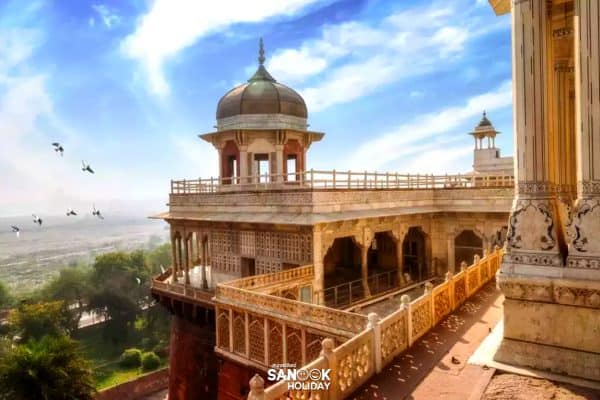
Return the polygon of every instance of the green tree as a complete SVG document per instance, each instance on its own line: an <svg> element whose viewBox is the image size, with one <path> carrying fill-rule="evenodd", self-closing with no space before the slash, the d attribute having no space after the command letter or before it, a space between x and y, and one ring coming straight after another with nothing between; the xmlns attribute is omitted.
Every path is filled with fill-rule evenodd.
<svg viewBox="0 0 600 400"><path fill-rule="evenodd" d="M12 333L19 336L23 342L33 339L39 339L46 335L54 337L69 334L77 329L77 319L73 314L66 303L62 301L55 301L51 302L43 302L31 304L23 303L9 313L9 323Z"/></svg>
<svg viewBox="0 0 600 400"><path fill-rule="evenodd" d="M2 282L0 282L0 309L2 309L7 308L11 306L13 302L13 298L9 290L6 285Z"/></svg>
<svg viewBox="0 0 600 400"><path fill-rule="evenodd" d="M161 271L160 267L163 266L166 270L172 263L171 243L166 243L156 247L150 251L146 255L146 262L153 276L154 275L159 274Z"/></svg>
<svg viewBox="0 0 600 400"><path fill-rule="evenodd" d="M91 294L90 273L82 268L67 268L61 270L58 276L45 285L42 291L42 295L44 299L55 300L61 300L68 304L73 313L76 318L77 322L79 322L85 306Z"/></svg>
<svg viewBox="0 0 600 400"><path fill-rule="evenodd" d="M149 296L149 285L150 271L146 263L145 254L142 250L130 252L112 252L96 257L93 267L91 280L94 291L89 300L88 309L105 316L109 320L104 326L104 336L115 341L127 338L127 332L143 308L152 302Z"/></svg>
<svg viewBox="0 0 600 400"><path fill-rule="evenodd" d="M0 357L0 400L28 400L33 399L56 400L68 400L75 399L84 400L93 399L95 390L93 384L92 373L87 363L80 353L79 344L65 336L53 337L47 336L39 340L34 340L5 350L4 357Z"/></svg>

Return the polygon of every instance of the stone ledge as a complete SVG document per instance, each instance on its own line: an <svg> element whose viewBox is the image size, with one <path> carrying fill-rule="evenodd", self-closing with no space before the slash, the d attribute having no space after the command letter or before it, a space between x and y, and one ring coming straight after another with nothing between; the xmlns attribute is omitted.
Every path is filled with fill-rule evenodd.
<svg viewBox="0 0 600 400"><path fill-rule="evenodd" d="M586 280L579 280L556 278L551 278L501 273L497 275L497 281L499 287L507 298L540 302L555 303L565 305L600 309L600 281Z"/></svg>
<svg viewBox="0 0 600 400"><path fill-rule="evenodd" d="M501 343L494 357L494 360L503 363L547 371L558 374L565 374L571 376L578 377L595 381L600 381L600 354L573 350L564 348L533 343L504 338Z"/></svg>

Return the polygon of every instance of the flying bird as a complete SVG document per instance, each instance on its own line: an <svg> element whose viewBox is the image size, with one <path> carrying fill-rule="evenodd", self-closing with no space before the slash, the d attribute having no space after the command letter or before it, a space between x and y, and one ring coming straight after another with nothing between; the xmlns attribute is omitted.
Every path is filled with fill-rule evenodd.
<svg viewBox="0 0 600 400"><path fill-rule="evenodd" d="M13 234L14 233L15 233L17 238L19 238L20 234L20 228L16 226L11 226Z"/></svg>
<svg viewBox="0 0 600 400"><path fill-rule="evenodd" d="M94 172L90 166L91 165L87 164L82 160L82 168L81 168L83 172L87 172L86 171L91 173L94 174Z"/></svg>
<svg viewBox="0 0 600 400"><path fill-rule="evenodd" d="M78 214L71 208L69 208L66 213L67 216L75 216Z"/></svg>
<svg viewBox="0 0 600 400"><path fill-rule="evenodd" d="M41 227L42 223L42 219L36 215L34 214L32 214L33 218L33 222L37 224Z"/></svg>
<svg viewBox="0 0 600 400"><path fill-rule="evenodd" d="M103 220L104 218L101 213L99 209L98 211L95 207L95 205L93 205L93 210L92 214L93 216L97 216L98 218Z"/></svg>
<svg viewBox="0 0 600 400"><path fill-rule="evenodd" d="M53 147L54 145L54 150L59 153L60 153L61 157L63 156L64 149L62 145L60 143L56 142L52 143L52 145Z"/></svg>

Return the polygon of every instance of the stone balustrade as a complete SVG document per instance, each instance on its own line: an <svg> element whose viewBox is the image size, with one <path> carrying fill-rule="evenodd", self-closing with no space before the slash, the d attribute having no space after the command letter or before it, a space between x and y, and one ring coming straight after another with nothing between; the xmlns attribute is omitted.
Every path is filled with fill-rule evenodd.
<svg viewBox="0 0 600 400"><path fill-rule="evenodd" d="M375 313L369 314L366 329L336 347L332 339L324 339L321 344L322 349L319 357L306 364L302 369L310 370L314 368L330 369L330 386L325 390L299 389L295 388L289 389L287 381L280 381L265 389L264 379L257 374L251 381L248 400L277 400L281 399L294 400L336 400L345 398L379 372L399 354L411 346L417 339L421 337L495 276L500 264L504 251L496 247L494 252L481 258L476 256L472 265L468 267L463 262L462 271L453 276L448 272L445 282L435 287L428 286L423 295L411 302L407 296L402 296L398 310L381 320Z"/></svg>
<svg viewBox="0 0 600 400"><path fill-rule="evenodd" d="M250 289L252 290L274 285L281 285L287 283L285 282L302 280L306 278L312 279L314 273L314 269L313 265L308 265L268 274L256 275L226 282L228 286L245 289Z"/></svg>
<svg viewBox="0 0 600 400"><path fill-rule="evenodd" d="M270 174L234 177L216 177L187 180L171 180L171 194L195 194L239 191L313 189L335 190L340 189L344 190L403 189L428 189L490 187L514 187L514 176L504 175L464 174L447 175L419 174L380 173L376 172L328 171L312 169L295 173L283 174Z"/></svg>

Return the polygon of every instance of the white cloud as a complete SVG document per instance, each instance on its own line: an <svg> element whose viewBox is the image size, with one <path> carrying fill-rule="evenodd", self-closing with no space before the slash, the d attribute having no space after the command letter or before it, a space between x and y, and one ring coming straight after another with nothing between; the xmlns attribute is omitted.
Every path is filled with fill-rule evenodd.
<svg viewBox="0 0 600 400"><path fill-rule="evenodd" d="M113 27L121 22L122 18L116 11L102 4L92 5L92 9L96 12L104 25L109 29ZM95 22L92 17L89 21L90 26L94 26Z"/></svg>
<svg viewBox="0 0 600 400"><path fill-rule="evenodd" d="M171 137L172 141L179 153L183 158L183 163L177 167L187 171L187 174L196 177L208 178L219 175L218 164L218 152L212 145L193 135L185 134Z"/></svg>
<svg viewBox="0 0 600 400"><path fill-rule="evenodd" d="M423 91L417 90L412 90L411 92L410 90L409 96L412 98L418 98L423 97L425 93Z"/></svg>
<svg viewBox="0 0 600 400"><path fill-rule="evenodd" d="M512 104L512 87L510 81L506 81L494 90L486 93L469 98L464 105L448 107L444 109L416 116L410 121L399 126L390 132L360 144L348 159L350 164L349 168L375 170L391 162L397 162L407 155L414 155L424 152L437 158L433 161L446 165L449 159L444 159L445 150L438 154L433 150L440 147L440 143L431 143L434 138L453 132L459 126L478 117L483 110L491 111L507 107ZM455 150L453 154L462 154L459 150ZM418 162L418 165L428 165L423 162ZM469 145L465 149L472 150ZM405 165L410 168L409 164Z"/></svg>
<svg viewBox="0 0 600 400"><path fill-rule="evenodd" d="M473 150L472 146L454 146L452 147L436 148L430 149L420 152L413 158L400 168L402 172L411 173L421 173L442 174L463 173L468 171L463 167L465 160L472 161L469 157L473 154Z"/></svg>
<svg viewBox="0 0 600 400"><path fill-rule="evenodd" d="M230 26L237 23L256 23L277 16L292 15L307 6L320 0L267 0L253 1L223 0L216 2L207 2L191 0L157 0L152 5L149 11L141 17L134 32L125 38L122 44L122 51L129 57L141 63L149 80L150 88L154 93L161 95L169 94L169 86L163 71L163 64L180 51L190 46L205 35L226 29Z"/></svg>
<svg viewBox="0 0 600 400"><path fill-rule="evenodd" d="M307 40L297 48L281 49L267 60L267 67L276 79L288 84L304 84L299 91L304 96L310 111L321 111L333 105L348 102L372 93L389 84L426 74L458 59L463 55L466 45L470 40L496 29L504 28L505 24L482 25L478 19L457 17L468 13L462 8L469 5L463 1L450 4L439 2L425 7L419 6L400 11L374 23L352 21L324 27L319 38Z"/></svg>

